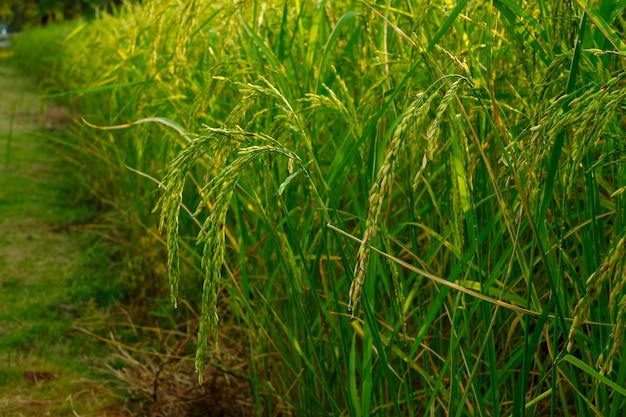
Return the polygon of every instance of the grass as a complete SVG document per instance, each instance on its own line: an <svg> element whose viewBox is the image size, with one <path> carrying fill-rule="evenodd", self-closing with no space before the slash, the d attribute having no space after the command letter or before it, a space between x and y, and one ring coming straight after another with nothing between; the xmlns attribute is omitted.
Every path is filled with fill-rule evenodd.
<svg viewBox="0 0 626 417"><path fill-rule="evenodd" d="M76 331L75 327L79 321L104 314L104 309L119 299L120 293L112 267L108 272L100 263L106 256L99 258L94 253L103 253L104 246L93 246L92 238L76 229L94 214L80 205L68 205L71 183L65 182L59 168L62 163L49 146L43 130L39 130L39 114L44 109L40 98L10 66L4 61L0 67L0 133L0 157L3 162L0 173L0 267L2 271L0 298L0 414L34 416L48 412L60 416L112 414L121 401L113 392L115 380L94 369L107 352L90 338Z"/></svg>
<svg viewBox="0 0 626 417"><path fill-rule="evenodd" d="M234 5L164 2L129 5L97 21L24 33L16 42L17 55L33 69L43 68L37 57L46 57L48 94L68 103L89 123L74 127L72 139L63 144L83 192L107 212L106 227L120 248L138 304L166 296L201 313L176 313L196 345L196 365L200 372L219 341L237 339L244 348L247 369L236 377L248 384L255 414L366 415L620 415L626 374L621 365L623 245L624 117L623 5L619 2L470 1L346 2L245 2Z"/></svg>

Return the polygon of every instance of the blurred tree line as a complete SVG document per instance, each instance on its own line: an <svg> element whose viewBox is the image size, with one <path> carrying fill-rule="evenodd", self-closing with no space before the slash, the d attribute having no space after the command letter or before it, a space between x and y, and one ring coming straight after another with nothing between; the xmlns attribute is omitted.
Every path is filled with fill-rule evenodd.
<svg viewBox="0 0 626 417"><path fill-rule="evenodd" d="M94 17L99 11L108 10L128 0L0 0L0 23L4 23L8 25L11 31L18 31L24 28L43 25L55 21L75 19L79 17Z"/></svg>

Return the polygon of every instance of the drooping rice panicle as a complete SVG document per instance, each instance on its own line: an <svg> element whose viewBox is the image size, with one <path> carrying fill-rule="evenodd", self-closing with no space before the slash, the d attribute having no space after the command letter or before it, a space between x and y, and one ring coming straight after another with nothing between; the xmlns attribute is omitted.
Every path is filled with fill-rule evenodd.
<svg viewBox="0 0 626 417"><path fill-rule="evenodd" d="M370 190L368 201L369 205L366 223L361 245L358 250L349 297L349 309L353 315L361 295L361 288L364 282L370 254L370 244L378 229L378 223L381 214L384 197L394 181L394 174L398 160L403 156L408 140L418 140L419 130L426 119L431 103L438 94L433 94L425 100L421 97L414 101L404 113L398 125L395 129L386 152L383 163Z"/></svg>

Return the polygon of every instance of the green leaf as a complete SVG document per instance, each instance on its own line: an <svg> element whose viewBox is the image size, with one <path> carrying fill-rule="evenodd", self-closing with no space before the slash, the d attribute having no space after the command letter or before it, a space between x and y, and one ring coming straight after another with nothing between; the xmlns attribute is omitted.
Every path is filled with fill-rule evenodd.
<svg viewBox="0 0 626 417"><path fill-rule="evenodd" d="M611 388L618 393L625 397L626 397L626 389L612 381L604 375L601 374L595 370L590 366L579 359L575 357L570 354L566 354L562 359L570 363L589 375L594 378Z"/></svg>

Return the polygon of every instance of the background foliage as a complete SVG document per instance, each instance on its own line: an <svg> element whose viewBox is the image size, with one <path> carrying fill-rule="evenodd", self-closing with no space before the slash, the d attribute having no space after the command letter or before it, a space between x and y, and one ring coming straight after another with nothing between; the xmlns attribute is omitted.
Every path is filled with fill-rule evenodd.
<svg viewBox="0 0 626 417"><path fill-rule="evenodd" d="M81 17L93 17L99 11L105 11L122 4L122 0L77 0L72 1L64 0L0 0L0 22L9 25L11 31L19 31L25 28L36 26L54 21L72 20Z"/></svg>

